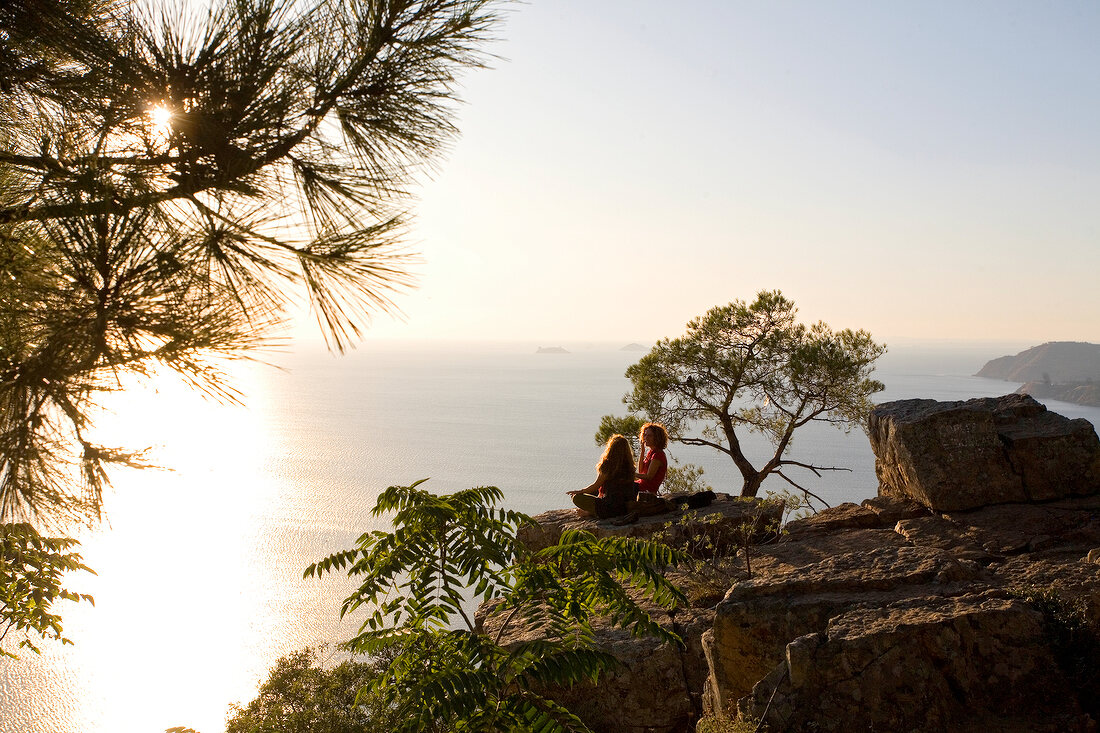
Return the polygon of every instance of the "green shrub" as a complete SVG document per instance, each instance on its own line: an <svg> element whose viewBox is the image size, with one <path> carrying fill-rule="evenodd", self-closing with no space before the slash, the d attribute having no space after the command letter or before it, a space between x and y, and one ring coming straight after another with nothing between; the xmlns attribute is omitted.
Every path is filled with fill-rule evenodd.
<svg viewBox="0 0 1100 733"><path fill-rule="evenodd" d="M703 478L704 471L702 467L692 463L681 464L674 458L666 471L666 476L661 487L663 492L673 495L688 495L703 491L714 490Z"/></svg>
<svg viewBox="0 0 1100 733"><path fill-rule="evenodd" d="M225 733L387 733L393 728L385 707L376 696L359 693L373 680L381 674L389 662L388 654L370 661L349 660L329 668L324 667L321 657L323 649L306 648L279 659L260 688L256 697L246 706L232 705Z"/></svg>
<svg viewBox="0 0 1100 733"><path fill-rule="evenodd" d="M739 715L730 716L724 713L712 713L705 716L698 721L696 728L696 733L756 733L759 726L759 720L744 718Z"/></svg>

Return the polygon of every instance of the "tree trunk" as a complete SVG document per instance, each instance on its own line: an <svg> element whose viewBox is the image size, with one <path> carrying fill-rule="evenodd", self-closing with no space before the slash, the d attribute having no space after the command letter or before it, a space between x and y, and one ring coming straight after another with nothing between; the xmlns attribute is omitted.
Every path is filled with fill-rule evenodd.
<svg viewBox="0 0 1100 733"><path fill-rule="evenodd" d="M743 477L743 484L741 496L750 497L756 496L763 477L742 452L740 443L735 431L732 420L728 415L720 420L729 448L728 453Z"/></svg>
<svg viewBox="0 0 1100 733"><path fill-rule="evenodd" d="M743 485L740 496L744 497L756 497L765 475L756 472L751 475L745 476Z"/></svg>

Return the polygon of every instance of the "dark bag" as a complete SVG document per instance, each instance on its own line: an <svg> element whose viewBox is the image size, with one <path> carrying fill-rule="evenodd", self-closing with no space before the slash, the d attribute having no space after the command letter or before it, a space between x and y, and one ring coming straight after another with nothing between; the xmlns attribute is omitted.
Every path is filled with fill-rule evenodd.
<svg viewBox="0 0 1100 733"><path fill-rule="evenodd" d="M716 494L712 491L708 490L686 495L679 495L672 498L669 501L678 507L686 505L689 508L698 509L710 505L716 498Z"/></svg>
<svg viewBox="0 0 1100 733"><path fill-rule="evenodd" d="M674 505L670 502L649 492L638 492L636 500L627 502L627 511L635 513L641 516L650 516L669 512L673 510Z"/></svg>
<svg viewBox="0 0 1100 733"><path fill-rule="evenodd" d="M687 500L687 504L689 508L701 508L710 505L716 498L714 491L706 490L708 491L697 492L689 496Z"/></svg>

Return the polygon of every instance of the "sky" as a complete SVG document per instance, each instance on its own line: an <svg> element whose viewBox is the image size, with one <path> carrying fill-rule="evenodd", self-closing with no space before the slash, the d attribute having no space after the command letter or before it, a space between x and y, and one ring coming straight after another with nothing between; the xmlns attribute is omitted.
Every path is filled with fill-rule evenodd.
<svg viewBox="0 0 1100 733"><path fill-rule="evenodd" d="M366 339L521 339L553 344L580 341L653 341L682 334L687 321L715 306L777 288L798 305L804 322L823 320L835 328L865 328L878 340L1100 341L1100 42L1100 2L742 2L738 0L538 0L507 6L490 68L465 74L456 122L462 134L418 192L409 245L420 254L417 289L397 296L402 317L377 316Z"/></svg>

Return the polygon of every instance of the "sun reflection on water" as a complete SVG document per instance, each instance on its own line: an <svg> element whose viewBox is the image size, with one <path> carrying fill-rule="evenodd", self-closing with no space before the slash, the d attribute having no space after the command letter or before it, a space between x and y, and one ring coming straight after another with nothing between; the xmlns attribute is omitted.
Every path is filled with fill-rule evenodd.
<svg viewBox="0 0 1100 733"><path fill-rule="evenodd" d="M285 471L272 469L295 460L296 446L281 444L270 426L270 374L247 364L233 378L248 396L248 408L208 402L174 379L154 379L112 396L107 410L95 420L98 439L106 444L153 448L147 458L166 469L120 470L112 474L113 487L105 498L105 525L78 534L84 559L99 575L76 574L68 579L69 588L94 595L95 606L68 604L62 607L66 634L75 646L46 645L40 658L28 653L18 662L0 662L0 731L6 733L32 729L49 733L88 731L148 732L184 725L206 733L223 731L228 702L249 700L275 658L295 649L335 637L346 638L350 630L338 630L337 610L347 584L301 580L303 567L346 542L343 537L324 547L317 547L318 524L332 518L301 511L311 487L278 479Z"/></svg>

